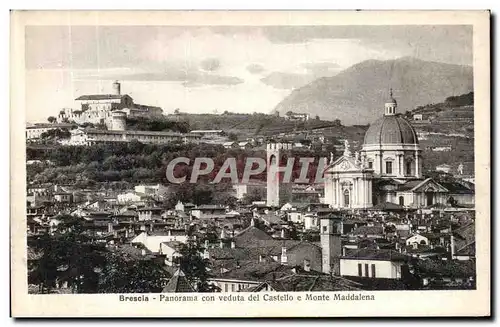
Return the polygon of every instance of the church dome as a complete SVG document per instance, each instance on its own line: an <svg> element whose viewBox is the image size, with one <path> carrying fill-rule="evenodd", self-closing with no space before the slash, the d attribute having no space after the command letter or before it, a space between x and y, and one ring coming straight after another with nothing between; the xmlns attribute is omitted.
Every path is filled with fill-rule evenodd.
<svg viewBox="0 0 500 327"><path fill-rule="evenodd" d="M385 115L372 123L366 133L364 139L364 145L381 144L418 144L418 139L414 129L407 120L398 115Z"/></svg>

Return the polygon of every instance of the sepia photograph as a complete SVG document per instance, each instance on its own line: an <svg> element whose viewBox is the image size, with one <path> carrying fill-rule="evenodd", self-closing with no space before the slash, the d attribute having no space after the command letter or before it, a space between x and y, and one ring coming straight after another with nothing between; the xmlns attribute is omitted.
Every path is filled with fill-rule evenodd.
<svg viewBox="0 0 500 327"><path fill-rule="evenodd" d="M12 17L12 90L11 125L11 182L12 292L14 312L22 316L203 316L293 317L311 315L310 308L325 308L325 316L364 316L437 315L488 315L490 290L489 127L489 11L462 12L162 12L11 12ZM393 311L380 309L393 300Z"/></svg>

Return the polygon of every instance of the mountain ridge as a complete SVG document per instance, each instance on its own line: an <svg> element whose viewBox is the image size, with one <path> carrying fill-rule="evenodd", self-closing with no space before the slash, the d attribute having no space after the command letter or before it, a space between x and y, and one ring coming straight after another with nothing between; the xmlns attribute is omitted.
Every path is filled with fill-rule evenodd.
<svg viewBox="0 0 500 327"><path fill-rule="evenodd" d="M334 120L339 119L346 124L370 123L384 113L384 104L389 95L389 88L394 89L394 97L398 102L398 112L403 113L419 106L443 101L451 95L459 95L473 91L473 72L472 67L438 62L426 61L411 57L403 57L392 60L380 60L370 59L351 66L332 77L323 77L294 90L277 105L274 110L283 114L289 111L309 113L312 117L317 115L324 119Z"/></svg>

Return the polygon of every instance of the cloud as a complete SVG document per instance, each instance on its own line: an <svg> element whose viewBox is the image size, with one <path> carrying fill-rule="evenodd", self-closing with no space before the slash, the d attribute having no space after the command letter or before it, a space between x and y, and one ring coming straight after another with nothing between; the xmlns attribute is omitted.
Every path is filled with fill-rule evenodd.
<svg viewBox="0 0 500 327"><path fill-rule="evenodd" d="M264 71L265 69L262 65L258 64L251 64L246 67L247 71L253 74L258 74Z"/></svg>
<svg viewBox="0 0 500 327"><path fill-rule="evenodd" d="M234 76L228 76L209 73L205 72L193 67L185 67L178 65L171 64L160 71L153 71L123 72L117 73L112 71L92 71L94 72L80 74L79 79L98 80L109 80L132 81L151 81L178 82L187 87L192 87L206 85L228 85L228 86L240 84L244 82L244 80Z"/></svg>
<svg viewBox="0 0 500 327"><path fill-rule="evenodd" d="M200 68L205 71L209 72L213 72L219 69L221 64L219 60L214 58L208 58L210 59L206 59L200 62Z"/></svg>
<svg viewBox="0 0 500 327"><path fill-rule="evenodd" d="M260 80L265 84L271 86L277 89L294 89L305 85L311 82L314 78L313 76L309 75L278 72L273 72Z"/></svg>
<svg viewBox="0 0 500 327"><path fill-rule="evenodd" d="M196 87L208 85L223 85L230 86L240 84L245 81L237 77L231 76L216 75L208 74L199 74L194 76L190 76L183 84L184 86L189 87Z"/></svg>

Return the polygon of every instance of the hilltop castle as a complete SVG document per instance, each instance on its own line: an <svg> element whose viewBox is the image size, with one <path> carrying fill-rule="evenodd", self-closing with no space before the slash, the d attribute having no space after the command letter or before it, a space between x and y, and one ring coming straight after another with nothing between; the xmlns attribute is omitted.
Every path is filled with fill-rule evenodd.
<svg viewBox="0 0 500 327"><path fill-rule="evenodd" d="M119 130L123 128L124 119L128 117L142 117L149 118L161 116L163 111L158 107L136 104L130 96L126 94L121 94L121 84L116 80L112 85L113 92L109 94L82 95L74 100L80 105L79 109L66 108L60 111L57 120L59 123L66 122L73 122L79 124L89 123L96 124L105 124L107 128L111 130L115 129Z"/></svg>

